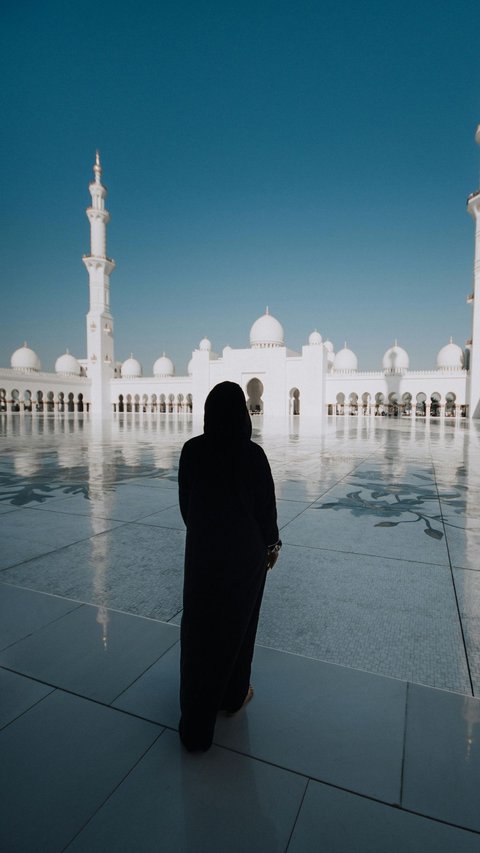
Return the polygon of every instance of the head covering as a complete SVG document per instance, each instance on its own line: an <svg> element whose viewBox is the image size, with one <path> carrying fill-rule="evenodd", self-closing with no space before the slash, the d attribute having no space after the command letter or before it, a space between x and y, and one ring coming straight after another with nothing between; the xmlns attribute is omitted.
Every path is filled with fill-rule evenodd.
<svg viewBox="0 0 480 853"><path fill-rule="evenodd" d="M221 442L251 438L252 430L250 417L247 408L244 394L240 386L232 382L226 381L216 385L209 393L205 402L204 417L204 433L207 437Z"/></svg>

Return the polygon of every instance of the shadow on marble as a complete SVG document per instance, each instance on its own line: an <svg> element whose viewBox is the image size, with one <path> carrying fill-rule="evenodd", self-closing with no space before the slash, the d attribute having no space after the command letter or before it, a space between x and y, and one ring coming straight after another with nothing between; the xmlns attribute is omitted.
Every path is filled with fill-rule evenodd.
<svg viewBox="0 0 480 853"><path fill-rule="evenodd" d="M190 755L180 748L177 734L165 731L154 745L70 846L67 851L106 851L115 838L115 851L143 853L160 850L164 853L218 853L253 850L275 853L285 850L305 789L307 780L297 775L216 747L201 755Z"/></svg>
<svg viewBox="0 0 480 853"><path fill-rule="evenodd" d="M88 605L84 605L13 645L0 653L0 665L22 674L101 702L110 703L173 645L178 642L179 632L178 627L151 620L136 618L118 612Z"/></svg>
<svg viewBox="0 0 480 853"><path fill-rule="evenodd" d="M141 524L133 523L119 526L113 530L7 570L2 576L6 582L76 599L82 602L95 604L167 621L182 607L184 532L151 527ZM37 518L56 517L56 514L29 511ZM72 519L76 517L63 515L57 517ZM87 523L87 518L78 521Z"/></svg>
<svg viewBox="0 0 480 853"><path fill-rule="evenodd" d="M413 811L480 832L480 811L478 805L478 793L480 785L480 699L427 689L418 685L409 685L402 806Z"/></svg>
<svg viewBox="0 0 480 853"><path fill-rule="evenodd" d="M0 824L0 848L5 851L45 853L60 851L85 824L162 732L158 727L89 701L55 690L0 732L0 748L2 756L0 791L2 806L2 820Z"/></svg>
<svg viewBox="0 0 480 853"><path fill-rule="evenodd" d="M321 850L330 853L349 853L355 851L365 853L453 853L478 853L480 842L480 837L464 830L453 827L337 789L310 780L288 849L288 853L317 853Z"/></svg>

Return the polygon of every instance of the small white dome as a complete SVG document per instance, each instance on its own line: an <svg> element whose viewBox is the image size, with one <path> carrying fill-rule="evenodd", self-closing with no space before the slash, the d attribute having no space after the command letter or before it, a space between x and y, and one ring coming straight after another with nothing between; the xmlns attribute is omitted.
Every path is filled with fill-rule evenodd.
<svg viewBox="0 0 480 853"><path fill-rule="evenodd" d="M154 376L172 376L175 372L173 363L170 358L166 356L165 351L162 356L156 360L153 366L153 370Z"/></svg>
<svg viewBox="0 0 480 853"><path fill-rule="evenodd" d="M36 353L28 347L27 342L25 342L23 346L16 350L11 357L11 367L18 370L27 371L41 371L41 363Z"/></svg>
<svg viewBox="0 0 480 853"><path fill-rule="evenodd" d="M58 358L55 363L55 372L64 375L75 375L77 376L81 375L81 367L78 361L67 349L65 353Z"/></svg>
<svg viewBox="0 0 480 853"><path fill-rule="evenodd" d="M124 361L121 367L121 374L122 378L137 378L142 376L142 367L139 361L133 357L133 354L131 354L130 358Z"/></svg>
<svg viewBox="0 0 480 853"><path fill-rule="evenodd" d="M282 326L278 320L270 314L267 306L265 314L256 320L252 326L250 332L250 345L253 347L269 347L284 346L284 331Z"/></svg>
<svg viewBox="0 0 480 853"><path fill-rule="evenodd" d="M450 342L439 350L437 357L437 369L442 370L458 370L464 368L464 354L460 346L454 343L452 338L450 338Z"/></svg>
<svg viewBox="0 0 480 853"><path fill-rule="evenodd" d="M353 351L349 349L345 343L344 348L338 351L335 356L334 363L334 370L341 372L355 372L358 368L358 361L357 357Z"/></svg>
<svg viewBox="0 0 480 853"><path fill-rule="evenodd" d="M205 337L200 341L199 345L199 349L202 351L206 351L210 352L212 347L212 345L209 339Z"/></svg>
<svg viewBox="0 0 480 853"><path fill-rule="evenodd" d="M326 348L330 353L334 353L334 347L333 343L330 340L326 339L328 340L324 341L324 345Z"/></svg>
<svg viewBox="0 0 480 853"><path fill-rule="evenodd" d="M187 373L189 376L192 375L193 371L193 358L191 358L187 366Z"/></svg>
<svg viewBox="0 0 480 853"><path fill-rule="evenodd" d="M409 357L407 352L401 347L398 345L396 340L394 346L388 349L383 356L382 364L384 371L391 373L399 373L409 369Z"/></svg>
<svg viewBox="0 0 480 853"><path fill-rule="evenodd" d="M322 342L322 337L320 333L315 329L309 336L308 341L309 345L320 345Z"/></svg>

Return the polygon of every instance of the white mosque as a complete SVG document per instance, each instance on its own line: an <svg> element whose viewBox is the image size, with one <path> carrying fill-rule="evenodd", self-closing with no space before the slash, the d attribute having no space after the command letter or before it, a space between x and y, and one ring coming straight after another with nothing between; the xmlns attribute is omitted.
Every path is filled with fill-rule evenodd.
<svg viewBox="0 0 480 853"><path fill-rule="evenodd" d="M106 189L102 182L102 169L97 151L93 180L89 186L91 205L86 211L90 224L91 242L90 253L82 258L89 277L90 304L86 320L87 357L77 359L68 350L56 360L54 373L43 371L39 357L26 343L12 354L10 368L0 368L0 412L28 413L51 412L88 412L103 418L119 413L201 413L208 390L223 380L235 381L243 387L250 412L277 417L295 415L318 418L323 415L378 416L480 418L480 190L469 196L466 208L475 220L474 290L467 300L473 307L472 334L463 349L451 339L438 352L435 371L411 370L408 353L396 341L383 355L381 370L370 372L359 371L357 356L346 344L336 352L331 341L323 339L317 330L312 331L300 354L286 347L283 325L267 310L250 328L250 346L243 349L224 348L221 354L213 353L210 341L204 337L192 354L185 376L176 375L174 365L165 352L154 361L151 375L143 375L142 365L132 356L122 363L115 361L113 316L110 307L110 276L115 268L115 262L107 257L106 230L110 216L105 207ZM480 125L475 140L480 144Z"/></svg>

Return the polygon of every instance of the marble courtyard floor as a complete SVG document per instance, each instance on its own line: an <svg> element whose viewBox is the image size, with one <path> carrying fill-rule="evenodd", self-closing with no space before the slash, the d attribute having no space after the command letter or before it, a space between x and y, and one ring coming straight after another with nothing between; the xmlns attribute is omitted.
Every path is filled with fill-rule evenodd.
<svg viewBox="0 0 480 853"><path fill-rule="evenodd" d="M99 427L80 415L0 415L0 803L0 847L4 853L74 851L259 851L324 853L480 851L480 544L480 427L465 422L349 417L330 419L320 428L296 419L286 427L254 421L254 438L264 446L274 473L283 546L280 560L268 579L254 659L255 700L238 717L218 719L214 748L205 755L188 755L178 742L178 661L184 531L177 504L176 471L181 445L196 429L186 415L125 415Z"/></svg>

